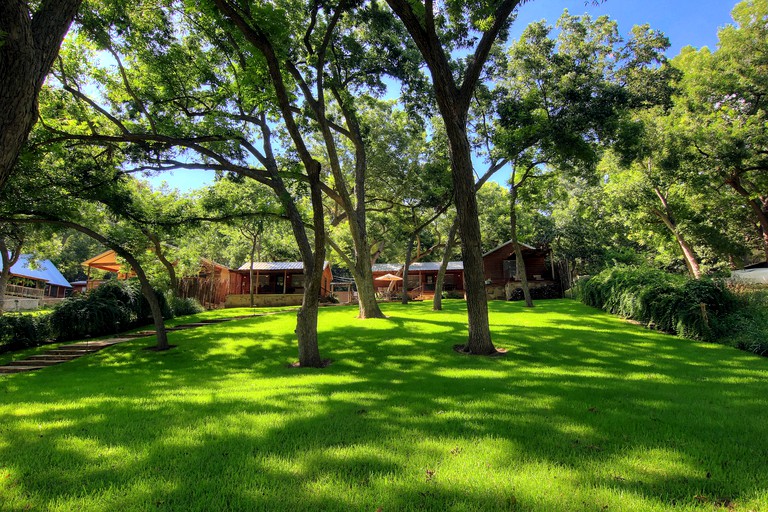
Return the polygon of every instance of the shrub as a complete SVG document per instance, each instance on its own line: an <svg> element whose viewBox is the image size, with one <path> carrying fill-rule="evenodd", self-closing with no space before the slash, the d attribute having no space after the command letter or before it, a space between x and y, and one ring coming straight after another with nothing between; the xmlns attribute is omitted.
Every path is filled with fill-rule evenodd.
<svg viewBox="0 0 768 512"><path fill-rule="evenodd" d="M730 314L723 319L720 330L724 333L722 340L723 342L741 349L765 356L768 356L768 288L755 286L736 285L728 287L734 298L735 306Z"/></svg>
<svg viewBox="0 0 768 512"><path fill-rule="evenodd" d="M24 314L15 314L7 313L0 316L0 353L32 347L41 345L49 340L51 336L51 329L49 321L49 315L45 314L34 315Z"/></svg>
<svg viewBox="0 0 768 512"><path fill-rule="evenodd" d="M140 284L136 281L110 281L85 294L68 298L55 306L50 318L52 328L59 340L69 340L92 336L118 333L131 327L146 324L152 321L151 311L148 303L140 291ZM155 290L165 318L170 318L172 313L164 296Z"/></svg>
<svg viewBox="0 0 768 512"><path fill-rule="evenodd" d="M195 314L202 312L204 309L202 305L196 299L191 297L187 298L183 298L172 296L168 302L174 316L183 316Z"/></svg>
<svg viewBox="0 0 768 512"><path fill-rule="evenodd" d="M693 280L652 268L619 266L609 269L579 284L578 293L584 303L624 317L642 322L652 328L671 333L676 333L687 338L713 341L722 334L723 320L732 309L733 297L721 284L708 279Z"/></svg>

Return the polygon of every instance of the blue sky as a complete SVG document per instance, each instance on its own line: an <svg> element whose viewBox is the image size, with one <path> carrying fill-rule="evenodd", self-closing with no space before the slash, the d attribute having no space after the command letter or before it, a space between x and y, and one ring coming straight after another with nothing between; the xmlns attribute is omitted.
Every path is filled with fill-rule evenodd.
<svg viewBox="0 0 768 512"><path fill-rule="evenodd" d="M545 19L553 25L566 7L572 15L587 13L594 17L606 14L617 21L622 35L627 35L634 25L648 23L652 28L663 32L669 37L671 45L667 55L672 57L678 54L681 48L690 45L698 48L707 46L714 50L717 43L717 30L732 21L730 13L735 3L727 0L608 0L596 6L589 0L533 0L523 5L520 9L512 34L512 38L517 38L529 22ZM178 171L174 173L164 173L149 180L156 186L165 180L171 188L177 188L183 191L200 187L213 182L213 172L205 171ZM506 179L502 170L495 179L502 183Z"/></svg>

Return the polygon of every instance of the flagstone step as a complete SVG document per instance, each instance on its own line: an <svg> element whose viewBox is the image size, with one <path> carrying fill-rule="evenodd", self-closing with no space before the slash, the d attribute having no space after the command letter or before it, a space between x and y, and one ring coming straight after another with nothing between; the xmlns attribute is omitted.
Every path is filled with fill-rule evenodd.
<svg viewBox="0 0 768 512"><path fill-rule="evenodd" d="M45 354L60 356L73 356L77 357L91 353L97 352L99 349L96 348L92 349L53 349L45 352Z"/></svg>
<svg viewBox="0 0 768 512"><path fill-rule="evenodd" d="M68 361L72 359L37 359L33 360L29 359L20 360L8 362L6 366L11 366L16 367L20 366L24 367L35 366L50 366L58 364Z"/></svg>
<svg viewBox="0 0 768 512"><path fill-rule="evenodd" d="M0 366L0 374L6 374L19 373L37 370L44 368L46 366L35 365L33 366Z"/></svg>
<svg viewBox="0 0 768 512"><path fill-rule="evenodd" d="M75 359L79 357L84 354L59 354L43 353L29 356L26 360L31 361L37 361L56 360L58 361Z"/></svg>
<svg viewBox="0 0 768 512"><path fill-rule="evenodd" d="M0 367L0 374L7 374L38 370L50 366L73 360L88 354L96 352L104 348L133 339L152 336L157 332L153 330L146 330L133 333L122 334L118 337L108 339L89 341L83 341L59 346L41 353L29 356L26 360L13 361ZM273 314L278 312L261 313L228 318L204 320L165 328L169 332L196 328L229 321Z"/></svg>

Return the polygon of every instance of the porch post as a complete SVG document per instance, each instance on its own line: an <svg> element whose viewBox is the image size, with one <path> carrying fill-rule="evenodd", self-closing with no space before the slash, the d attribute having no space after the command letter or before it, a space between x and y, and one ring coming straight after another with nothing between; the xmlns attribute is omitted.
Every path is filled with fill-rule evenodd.
<svg viewBox="0 0 768 512"><path fill-rule="evenodd" d="M255 293L257 296L259 292L259 271L257 268L256 274Z"/></svg>
<svg viewBox="0 0 768 512"><path fill-rule="evenodd" d="M283 294L286 294L287 290L287 270L284 270L284 275Z"/></svg>

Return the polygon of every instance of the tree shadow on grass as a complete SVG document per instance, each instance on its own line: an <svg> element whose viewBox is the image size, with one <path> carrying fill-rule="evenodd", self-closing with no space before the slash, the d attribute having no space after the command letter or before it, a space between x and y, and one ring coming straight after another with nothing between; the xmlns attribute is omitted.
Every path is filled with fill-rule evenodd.
<svg viewBox="0 0 768 512"><path fill-rule="evenodd" d="M491 313L495 340L508 340L512 353L501 359L460 357L449 347L467 334L456 305L444 315L389 308L390 319L373 322L328 322L323 328L321 350L337 362L324 370L285 368L282 362L293 357L292 324L273 316L230 324L224 336L216 327L173 334L180 349L169 354L137 354L133 346L115 347L81 362L77 372L58 368L0 384L0 393L19 403L12 420L0 425L0 482L5 470L21 491L0 483L0 492L45 510L55 503L75 503L78 495L101 496L93 508L157 509L340 510L359 509L410 510L564 510L601 507L600 489L614 489L646 508L684 504L709 508L718 500L741 500L764 492L767 477L765 436L766 361L720 347L707 347L650 332L599 314L595 324L574 305L551 304L559 318L546 328L525 325L528 318L548 317L543 306L506 322L493 320L518 311L506 304ZM530 486L521 474L541 468L541 487L554 486L552 495ZM586 496L595 501L588 505L575 501Z"/></svg>

